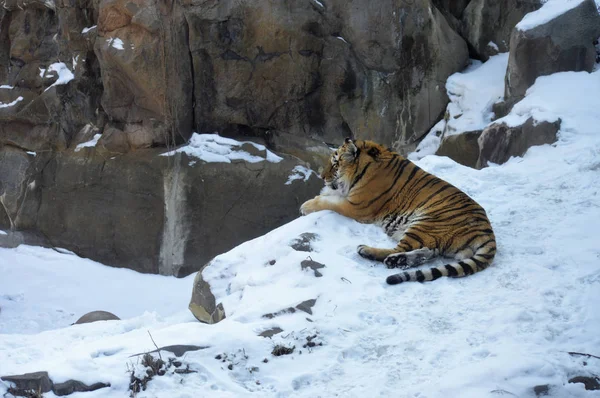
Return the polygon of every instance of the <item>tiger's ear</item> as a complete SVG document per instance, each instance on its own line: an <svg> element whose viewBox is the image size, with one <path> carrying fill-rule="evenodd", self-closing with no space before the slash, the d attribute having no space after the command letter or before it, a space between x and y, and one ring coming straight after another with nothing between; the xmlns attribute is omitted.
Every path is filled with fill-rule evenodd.
<svg viewBox="0 0 600 398"><path fill-rule="evenodd" d="M348 137L345 141L345 144L347 149L347 153L349 153L352 157L352 159L355 159L358 155L359 150L358 149L353 140L349 138Z"/></svg>

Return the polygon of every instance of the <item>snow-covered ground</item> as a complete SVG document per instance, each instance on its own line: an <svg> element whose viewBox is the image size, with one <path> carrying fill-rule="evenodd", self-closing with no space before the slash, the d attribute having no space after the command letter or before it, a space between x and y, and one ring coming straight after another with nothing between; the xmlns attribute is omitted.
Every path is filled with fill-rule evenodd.
<svg viewBox="0 0 600 398"><path fill-rule="evenodd" d="M197 373L177 374L172 369L151 381L139 397L291 397L459 397L534 396L532 386L550 384L553 397L600 397L600 391L585 391L583 385L566 383L574 375L600 375L600 359L568 355L568 351L600 355L600 151L600 73L562 73L540 78L506 120L510 124L534 114L538 120L563 119L557 144L531 148L523 158L513 158L503 165L474 170L443 157L427 156L416 163L461 188L487 209L498 240L498 254L491 268L463 279L441 279L428 284L408 283L397 286L386 286L385 277L395 272L356 255L357 244L390 246L394 244L377 226L360 224L328 211L302 217L218 257L203 274L226 309L227 319L215 325L198 324L186 308L194 280L144 275L121 269L108 268L76 256L39 248L0 249L0 375L47 370L55 383L73 378L87 383L110 382L112 387L74 397L127 397L129 369L141 367L133 354L154 349L148 330L158 345L193 344L210 348L185 354L181 361ZM124 320L69 326L80 315L91 310L109 310ZM319 235L310 253L293 250L289 244L305 231ZM263 314L275 313L309 299L317 299L311 314L300 311L267 318ZM318 279L310 269L302 270L301 262L308 258L325 265ZM270 354L276 343L296 348L293 354L275 357ZM257 336L273 326L284 330L271 339ZM316 346L304 347L310 339ZM0 396L7 386L0 384Z"/></svg>

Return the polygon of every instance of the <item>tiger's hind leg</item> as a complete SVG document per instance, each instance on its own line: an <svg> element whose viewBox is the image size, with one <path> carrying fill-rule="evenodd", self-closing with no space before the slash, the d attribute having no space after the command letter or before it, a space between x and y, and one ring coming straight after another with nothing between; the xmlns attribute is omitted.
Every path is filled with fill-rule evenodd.
<svg viewBox="0 0 600 398"><path fill-rule="evenodd" d="M437 256L437 250L424 247L410 251L404 252L396 252L387 256L383 261L387 268L399 268L404 270L418 266Z"/></svg>

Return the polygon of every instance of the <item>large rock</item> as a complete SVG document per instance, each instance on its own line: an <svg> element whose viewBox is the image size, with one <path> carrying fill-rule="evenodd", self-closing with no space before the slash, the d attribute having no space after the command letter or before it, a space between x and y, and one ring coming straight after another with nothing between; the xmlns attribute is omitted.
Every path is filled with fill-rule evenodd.
<svg viewBox="0 0 600 398"><path fill-rule="evenodd" d="M548 9L553 6L556 2L549 2L538 11L530 14L519 23L514 30L511 37L509 61L506 75L505 100L512 104L523 98L527 90L535 81L538 77L564 71L591 71L594 65L596 53L593 43L600 35L600 16L594 0L585 0L576 6L548 19ZM577 4L577 1L565 4Z"/></svg>
<svg viewBox="0 0 600 398"><path fill-rule="evenodd" d="M449 75L463 68L467 60L467 45L449 26L442 14L427 0L409 2L398 0L371 1L367 0L317 2L311 1L296 2L232 0L220 2L218 8L213 1L203 2L189 0L185 14L189 25L189 37L194 73L196 131L231 131L264 136L273 130L338 144L347 136L375 139L399 149L409 149L433 125L444 111L447 99L443 83Z"/></svg>
<svg viewBox="0 0 600 398"><path fill-rule="evenodd" d="M53 246L66 248L78 254L110 265L130 268L141 272L183 276L194 272L216 255L226 251L246 240L259 236L297 216L300 203L317 194L322 183L314 174L308 175L308 180L295 180L287 184L289 176L300 162L296 158L286 157L278 163L263 161L257 163L235 160L230 163L206 163L182 152L172 156L159 156L165 150L157 149L140 150L116 157L92 148L31 156L6 146L0 155L12 158L5 169L0 156L0 168L10 172L0 174L1 198L11 198L5 201L11 223L0 227L41 232ZM256 156L266 156L264 152L256 150ZM10 169L11 164L21 166Z"/></svg>
<svg viewBox="0 0 600 398"><path fill-rule="evenodd" d="M464 10L462 17L461 32L468 42L475 55L483 60L487 60L491 56L501 52L508 52L511 34L516 24L528 13L540 9L543 0L472 0Z"/></svg>
<svg viewBox="0 0 600 398"><path fill-rule="evenodd" d="M557 133L560 127L560 120L553 123L545 122L536 122L533 118L529 118L522 126L510 127L503 123L495 123L489 126L483 131L478 139L480 151L476 166L478 168L482 168L488 166L489 161L496 164L501 164L507 161L511 156L523 156L529 147L537 145L550 144L555 142L557 138Z"/></svg>

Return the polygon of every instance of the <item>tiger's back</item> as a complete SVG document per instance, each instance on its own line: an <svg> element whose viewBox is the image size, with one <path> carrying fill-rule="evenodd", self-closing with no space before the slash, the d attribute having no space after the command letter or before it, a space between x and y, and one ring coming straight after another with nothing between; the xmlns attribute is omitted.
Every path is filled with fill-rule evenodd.
<svg viewBox="0 0 600 398"><path fill-rule="evenodd" d="M405 158L371 141L356 141L348 140L334 153L323 175L327 187L321 195L305 203L301 209L304 214L319 210L332 210L361 222L381 224L387 234L398 240L398 245L392 249L358 246L358 253L365 258L384 262L388 268L400 268L404 270L417 266L437 256L452 257L457 262L425 270L407 271L388 277L388 283L395 284L407 281L431 281L443 276L460 277L474 273L487 267L493 260L496 250L495 236L485 210L469 196L451 184L423 170Z"/></svg>

